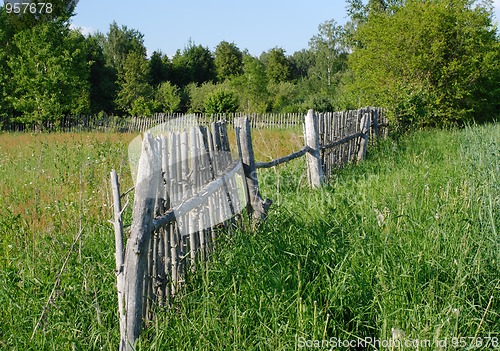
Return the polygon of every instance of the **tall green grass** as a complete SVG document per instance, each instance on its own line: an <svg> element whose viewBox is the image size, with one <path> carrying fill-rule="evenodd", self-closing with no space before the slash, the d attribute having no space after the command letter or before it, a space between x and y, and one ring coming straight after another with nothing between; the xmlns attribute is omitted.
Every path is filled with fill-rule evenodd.
<svg viewBox="0 0 500 351"><path fill-rule="evenodd" d="M0 350L86 350L115 349L118 336L116 315L113 238L107 220L111 218L108 174L111 168L127 170L126 153L127 144L114 135L64 134L31 135L26 134L1 134L0 139ZM57 286L56 281L67 256L68 262ZM71 245L81 231L81 238L71 251ZM55 285L54 293L49 302L49 297ZM124 187L127 183L127 178L123 177ZM33 332L40 319L40 326Z"/></svg>
<svg viewBox="0 0 500 351"><path fill-rule="evenodd" d="M274 201L267 220L255 232L243 229L220 237L216 252L192 275L170 308L158 312L158 317L142 334L138 349L143 350L291 350L312 344L312 340L354 340L368 337L386 341L396 334L409 340L447 340L449 346L460 337L498 337L500 326L499 306L500 288L498 223L500 218L499 145L500 126L496 124L449 131L439 130L416 132L396 141L386 140L369 150L367 159L358 165L350 165L340 170L324 189L312 190L307 187L303 159L259 173L262 193ZM111 218L108 177L111 167L120 171L124 191L130 183L126 155L128 139L114 135L77 134L73 135L0 135L0 350L115 350L118 342L114 264L114 244L112 228L106 221ZM69 253L69 260L53 299L49 304L39 328L31 338L64 261ZM83 237L71 253L69 248L80 231ZM265 147L267 141L255 140L258 147ZM491 349L484 345L473 349Z"/></svg>
<svg viewBox="0 0 500 351"><path fill-rule="evenodd" d="M381 141L364 162L341 169L324 189L313 191L307 188L302 161L298 161L284 168L261 173L262 193L275 200L267 222L256 232L241 231L222 239L219 249L191 281L171 309L160 314L156 323L145 332L140 349L216 350L229 349L284 350L297 349L326 339L325 349L340 340L364 340L363 346L369 347L368 338L386 341L396 337L436 349L445 342L451 348L465 341L476 349L491 349L500 329L499 305L500 291L498 221L500 204L498 179L499 169L499 125L489 125L461 130L416 132L398 141Z"/></svg>

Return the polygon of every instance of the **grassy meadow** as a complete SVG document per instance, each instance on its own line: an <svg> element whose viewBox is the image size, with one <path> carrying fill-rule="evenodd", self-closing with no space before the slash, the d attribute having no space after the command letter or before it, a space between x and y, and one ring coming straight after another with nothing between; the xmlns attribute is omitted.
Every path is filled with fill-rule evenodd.
<svg viewBox="0 0 500 351"><path fill-rule="evenodd" d="M500 124L453 130L418 131L395 140L383 140L369 150L365 162L345 167L321 190L308 189L303 158L259 173L262 195L274 201L267 221L255 232L240 230L219 239L218 250L188 279L184 290L176 298L171 308L158 313L158 319L144 331L137 350L230 350L357 349L344 342L354 341L368 349L407 350L426 349L491 349L500 345L500 238L498 232L500 220ZM119 173L123 191L132 186L126 148L135 135L82 133L78 134L0 134L0 350L116 350L119 340L114 268L114 243L109 176L112 167ZM301 148L300 131L253 131L257 159L262 162ZM391 339L414 343L389 345L382 343Z"/></svg>

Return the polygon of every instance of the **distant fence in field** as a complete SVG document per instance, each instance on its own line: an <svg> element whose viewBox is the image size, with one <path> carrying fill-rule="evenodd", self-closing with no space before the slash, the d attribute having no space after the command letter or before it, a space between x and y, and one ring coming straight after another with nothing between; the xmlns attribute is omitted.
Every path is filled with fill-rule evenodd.
<svg viewBox="0 0 500 351"><path fill-rule="evenodd" d="M239 159L232 160L226 126L227 121L211 122L208 127L195 125L197 120L172 122L168 125L163 124L146 133L139 147L137 171L131 229L128 236L123 233L121 194L118 177L115 171L110 171L115 215L114 222L115 232L118 305L120 320L120 350L132 350L141 332L143 323L152 320L157 306L167 306L181 285L187 272L195 269L197 260L206 258L216 245L216 235L220 228L238 224L237 218L245 207L253 224L265 219L271 200L264 200L260 194L257 169L273 167L302 156L306 156L308 178L311 187L320 187L332 173L332 169L349 162L360 161L365 155L369 138L386 134L387 126L382 110L375 108L365 108L360 110L318 115L312 109L303 117L304 147L297 151L269 162L255 162L251 131L251 119L246 116L232 119L237 143Z"/></svg>
<svg viewBox="0 0 500 351"><path fill-rule="evenodd" d="M216 121L224 120L231 126L236 118L246 116L250 119L252 128L289 128L302 125L303 113L268 113L264 114L252 113L205 114L199 113L192 114L174 113L169 114L156 114L152 116L144 117L133 117L105 116L90 116L86 115L68 116L57 122L45 122L40 125L34 126L27 126L23 124L13 122L4 124L2 129L6 131L21 132L51 131L70 132L90 132L94 131L103 132L143 132L163 123L174 122L185 116L196 119L198 124L203 125L207 125Z"/></svg>

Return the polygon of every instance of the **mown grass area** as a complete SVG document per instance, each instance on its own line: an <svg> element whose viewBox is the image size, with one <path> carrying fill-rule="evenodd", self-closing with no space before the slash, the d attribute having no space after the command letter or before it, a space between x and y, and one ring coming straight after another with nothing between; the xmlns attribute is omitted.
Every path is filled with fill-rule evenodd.
<svg viewBox="0 0 500 351"><path fill-rule="evenodd" d="M500 280L498 223L500 219L499 144L500 126L496 124L449 131L440 130L416 132L396 141L386 140L369 150L368 159L360 164L344 168L321 190L312 190L307 187L302 158L285 166L260 172L261 193L274 201L267 221L256 231L241 230L220 238L218 249L195 275L190 276L183 292L176 297L171 309L159 312L157 320L144 331L138 350L224 350L228 349L287 350L316 345L311 340L387 340L396 335L407 340L432 341L431 350L438 341L474 343L475 349L490 349L500 330ZM0 135L0 316L0 350L115 350L118 342L118 329L114 283L114 240L110 220L109 171L114 167L122 176L123 190L130 185L127 157L127 144L134 136L110 134L36 135L5 135ZM255 131L254 138L259 162L301 148L300 133L287 133ZM32 334L68 253L69 259L54 296L36 333ZM71 245L79 232L83 235L70 253ZM476 336L483 339L451 339Z"/></svg>

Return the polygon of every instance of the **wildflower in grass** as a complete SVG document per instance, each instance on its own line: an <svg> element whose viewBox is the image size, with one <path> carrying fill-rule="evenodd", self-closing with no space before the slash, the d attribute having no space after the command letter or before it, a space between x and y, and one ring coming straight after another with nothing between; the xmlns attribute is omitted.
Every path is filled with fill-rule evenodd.
<svg viewBox="0 0 500 351"><path fill-rule="evenodd" d="M405 335L404 331L402 329L396 328L392 327L394 328L391 328L392 338L394 340L400 340L404 339Z"/></svg>
<svg viewBox="0 0 500 351"><path fill-rule="evenodd" d="M374 209L375 215L376 213L377 222L379 226L383 226L385 224L385 220L387 216L388 216L390 212L388 208L386 206L383 211L384 212L380 212L378 209Z"/></svg>
<svg viewBox="0 0 500 351"><path fill-rule="evenodd" d="M385 217L382 212L381 212L377 209L374 210L374 211L376 215L378 225L381 226L382 226L385 220Z"/></svg>

